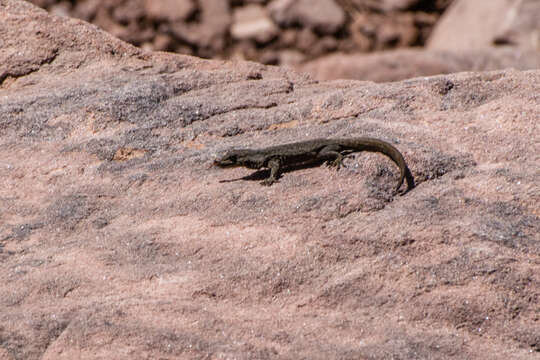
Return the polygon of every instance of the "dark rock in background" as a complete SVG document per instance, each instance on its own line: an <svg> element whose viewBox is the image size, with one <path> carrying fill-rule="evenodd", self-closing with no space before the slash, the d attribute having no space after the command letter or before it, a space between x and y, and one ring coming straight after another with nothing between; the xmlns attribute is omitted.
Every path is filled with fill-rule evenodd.
<svg viewBox="0 0 540 360"><path fill-rule="evenodd" d="M338 50L347 52L368 51L423 45L441 13L448 5L449 1L428 1L421 5L416 1L300 0L247 1L235 0L117 0L113 1L105 0L67 1L63 0L40 1L34 0L35 4L60 15L70 15L93 23L125 41L149 50L164 50L210 58L228 58L252 60L259 62L286 65L296 65L299 56L291 57L291 51L298 53L303 62Z"/></svg>

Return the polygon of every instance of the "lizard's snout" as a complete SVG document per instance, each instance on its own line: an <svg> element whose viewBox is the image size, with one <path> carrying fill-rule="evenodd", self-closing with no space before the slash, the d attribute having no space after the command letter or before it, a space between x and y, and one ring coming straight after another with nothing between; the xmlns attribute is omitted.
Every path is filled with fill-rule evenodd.
<svg viewBox="0 0 540 360"><path fill-rule="evenodd" d="M232 155L228 155L218 158L214 161L214 165L220 167L229 167L238 166L236 158L236 156Z"/></svg>
<svg viewBox="0 0 540 360"><path fill-rule="evenodd" d="M221 168L230 167L231 167L235 165L235 163L229 160L225 159L217 159L213 161L214 166L216 166Z"/></svg>

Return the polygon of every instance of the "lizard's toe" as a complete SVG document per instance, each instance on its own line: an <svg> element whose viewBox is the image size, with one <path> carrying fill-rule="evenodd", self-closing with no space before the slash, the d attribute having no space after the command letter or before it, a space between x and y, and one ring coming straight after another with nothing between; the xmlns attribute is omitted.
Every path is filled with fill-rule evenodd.
<svg viewBox="0 0 540 360"><path fill-rule="evenodd" d="M262 181L261 180L260 184L266 186L270 186L276 181L271 179L270 179L266 179Z"/></svg>

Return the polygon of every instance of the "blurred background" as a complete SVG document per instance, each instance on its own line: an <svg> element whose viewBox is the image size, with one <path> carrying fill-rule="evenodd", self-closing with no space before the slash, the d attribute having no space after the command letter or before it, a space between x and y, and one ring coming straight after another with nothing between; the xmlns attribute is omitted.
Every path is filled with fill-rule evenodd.
<svg viewBox="0 0 540 360"><path fill-rule="evenodd" d="M464 71L494 70L504 68L531 69L540 67L540 0L71 0L32 0L33 3L57 15L75 17L92 23L119 38L147 50L167 51L207 58L256 61L265 64L285 66L309 73L315 78L323 80L342 78L377 81L394 81L412 77Z"/></svg>

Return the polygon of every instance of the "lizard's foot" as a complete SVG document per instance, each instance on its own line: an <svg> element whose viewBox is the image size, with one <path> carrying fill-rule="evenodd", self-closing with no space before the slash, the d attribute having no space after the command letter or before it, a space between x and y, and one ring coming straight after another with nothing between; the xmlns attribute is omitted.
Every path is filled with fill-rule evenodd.
<svg viewBox="0 0 540 360"><path fill-rule="evenodd" d="M336 159L331 161L327 161L326 164L329 167L335 167L337 171L338 170L342 167L340 166L344 166L344 165L341 158L336 158Z"/></svg>
<svg viewBox="0 0 540 360"><path fill-rule="evenodd" d="M270 186L275 182L277 181L271 178L268 178L260 182L260 184L266 186Z"/></svg>

